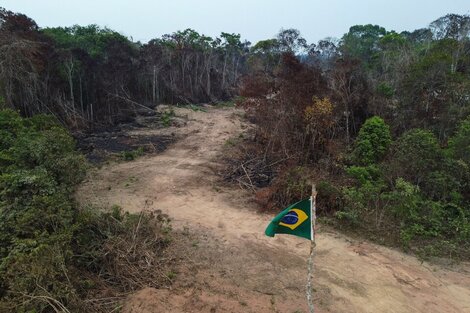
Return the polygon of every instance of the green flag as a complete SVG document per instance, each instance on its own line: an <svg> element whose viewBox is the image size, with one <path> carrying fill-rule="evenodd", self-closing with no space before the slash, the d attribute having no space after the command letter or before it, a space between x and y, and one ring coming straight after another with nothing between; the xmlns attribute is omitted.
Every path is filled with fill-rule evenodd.
<svg viewBox="0 0 470 313"><path fill-rule="evenodd" d="M288 207L274 218L265 230L265 234L268 236L273 237L277 234L288 234L306 238L310 240L312 239L311 222L311 199L309 198L296 203Z"/></svg>

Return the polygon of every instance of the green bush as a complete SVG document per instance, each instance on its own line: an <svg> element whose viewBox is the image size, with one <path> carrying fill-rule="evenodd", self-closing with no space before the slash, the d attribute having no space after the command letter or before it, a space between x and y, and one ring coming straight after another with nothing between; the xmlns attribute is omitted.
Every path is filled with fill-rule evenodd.
<svg viewBox="0 0 470 313"><path fill-rule="evenodd" d="M390 160L386 163L387 171L387 175L395 178L402 177L407 181L418 186L427 198L437 201L446 201L457 200L461 198L468 181L468 167L463 163L446 156L443 149L440 147L436 138L430 131L419 129L415 129L405 133L393 144Z"/></svg>
<svg viewBox="0 0 470 313"><path fill-rule="evenodd" d="M470 166L470 116L461 123L456 133L449 141L449 149L453 158L464 161L468 165Z"/></svg>
<svg viewBox="0 0 470 313"><path fill-rule="evenodd" d="M391 169L396 176L406 177L406 180L418 185L421 185L426 175L431 172L438 170L439 166L443 160L444 155L434 134L427 130L419 129L413 129L404 134L393 144L391 156L392 156Z"/></svg>
<svg viewBox="0 0 470 313"><path fill-rule="evenodd" d="M370 157L377 155L363 147L374 147L363 137L364 133L371 133L370 128L363 127L357 140L353 156L358 163L372 162L364 166L350 166L345 171L353 180L352 185L343 189L344 207L335 214L338 223L371 232L383 240L394 242L423 256L431 256L444 255L450 257L468 258L470 245L470 174L469 167L465 160L469 121L464 121L450 142L448 154L440 147L435 136L427 130L416 129L406 132L394 143L386 156L380 158Z"/></svg>
<svg viewBox="0 0 470 313"><path fill-rule="evenodd" d="M335 212L335 218L341 222L349 226L359 226L360 222L359 215L358 217L358 212L353 210L341 211L342 210Z"/></svg>
<svg viewBox="0 0 470 313"><path fill-rule="evenodd" d="M24 119L11 110L0 111L0 278L0 312L45 312L64 311L63 307L76 312L90 312L95 311L84 300L95 285L105 286L106 292L124 293L146 284L155 288L168 283L168 279L160 274L162 251L169 243L169 219L163 215L156 213L128 214L116 209L108 213L90 209L78 209L72 198L73 188L84 177L86 165L84 158L76 152L73 138L52 118L45 115ZM150 270L140 268L142 264L150 265ZM108 307L103 311L112 311Z"/></svg>
<svg viewBox="0 0 470 313"><path fill-rule="evenodd" d="M140 147L136 149L131 151L122 151L119 156L120 156L121 160L127 161L131 161L143 155L144 155L145 152L143 147Z"/></svg>
<svg viewBox="0 0 470 313"><path fill-rule="evenodd" d="M3 278L0 287L0 306L19 304L20 299L25 303L15 310L34 310L40 312L51 306L54 301L72 303L76 302L75 293L68 279L66 265L72 254L70 247L71 231L73 227L75 214L71 194L73 186L83 178L85 173L85 159L75 151L74 141L60 125L52 117L40 116L24 120L15 111L0 111L0 148L0 274Z"/></svg>
<svg viewBox="0 0 470 313"><path fill-rule="evenodd" d="M357 138L355 142L354 150L352 154L352 157L354 164L361 165L369 165L380 161L387 152L391 142L391 136L389 126L379 117L375 116L368 119L363 125L360 130Z"/></svg>
<svg viewBox="0 0 470 313"><path fill-rule="evenodd" d="M376 90L378 94L384 97L389 99L393 97L395 93L394 89L388 83L384 82L383 82L378 85Z"/></svg>
<svg viewBox="0 0 470 313"><path fill-rule="evenodd" d="M173 119L176 115L174 109L172 108L168 110L166 110L162 113L161 120L163 126L166 127L170 127Z"/></svg>
<svg viewBox="0 0 470 313"><path fill-rule="evenodd" d="M355 186L348 187L343 189L343 193L345 201L345 208L342 210L350 215L360 216L363 222L367 222L367 225L372 225L379 229L383 223L389 208L385 201L387 186L382 176L380 169L376 166L370 165L372 166L362 167L354 166L347 169L347 173L358 182Z"/></svg>

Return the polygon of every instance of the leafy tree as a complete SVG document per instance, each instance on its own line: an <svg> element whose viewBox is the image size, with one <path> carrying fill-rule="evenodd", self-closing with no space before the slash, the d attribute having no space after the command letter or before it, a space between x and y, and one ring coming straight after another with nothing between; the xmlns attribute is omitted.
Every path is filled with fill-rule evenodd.
<svg viewBox="0 0 470 313"><path fill-rule="evenodd" d="M342 39L342 44L341 48L343 53L349 57L358 59L364 62L365 65L369 65L373 60L377 51L378 51L380 39L387 34L386 30L382 26L367 24L369 25L360 25L352 26L347 34L344 35Z"/></svg>
<svg viewBox="0 0 470 313"><path fill-rule="evenodd" d="M388 151L390 145L392 141L389 126L379 117L375 116L366 120L366 121L361 128L355 142L355 145L353 153L353 161L357 164L364 165L368 165L376 163L382 159Z"/></svg>
<svg viewBox="0 0 470 313"><path fill-rule="evenodd" d="M404 177L408 181L418 186L422 185L426 175L438 169L444 155L440 148L437 140L433 133L429 131L420 129L415 129L405 133L393 144L392 151L393 157L391 161L392 165L391 172L400 177Z"/></svg>
<svg viewBox="0 0 470 313"><path fill-rule="evenodd" d="M470 117L469 117L463 121L462 121L457 131L453 137L449 141L449 149L453 158L464 161L468 165L470 166Z"/></svg>
<svg viewBox="0 0 470 313"><path fill-rule="evenodd" d="M102 28L97 25L93 24L92 25L84 26L75 25L71 27L67 27L45 28L40 31L53 39L57 44L59 48L70 49L80 49L85 51L93 58L103 57L106 50L107 46L110 41L117 41L129 43L129 40L123 35L108 28Z"/></svg>
<svg viewBox="0 0 470 313"><path fill-rule="evenodd" d="M295 29L281 29L276 38L278 43L279 43L279 47L282 52L295 53L299 53L303 49L307 48L307 44L305 39L301 35L299 30Z"/></svg>
<svg viewBox="0 0 470 313"><path fill-rule="evenodd" d="M325 70L329 70L333 67L334 62L339 56L339 40L334 38L326 38L319 41L315 48L314 58L318 59L318 63L319 63L321 68Z"/></svg>
<svg viewBox="0 0 470 313"><path fill-rule="evenodd" d="M266 73L272 74L275 68L280 62L281 52L279 42L277 39L269 39L265 40L262 40L256 43L251 49L251 54L248 59L248 62L252 71L262 71Z"/></svg>

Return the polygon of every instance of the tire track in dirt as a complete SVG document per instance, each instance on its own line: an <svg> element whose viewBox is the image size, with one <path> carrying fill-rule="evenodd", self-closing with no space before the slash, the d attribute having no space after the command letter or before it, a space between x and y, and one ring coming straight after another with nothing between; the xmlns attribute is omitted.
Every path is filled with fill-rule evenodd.
<svg viewBox="0 0 470 313"><path fill-rule="evenodd" d="M187 126L180 128L134 130L135 134L142 131L147 135L168 135L173 133L183 138L161 154L143 157L131 162L106 165L91 176L79 189L77 197L80 202L106 206L116 204L135 213L145 209L159 209L171 216L175 229L187 229L196 240L190 256L191 265L182 270L171 292L167 290L144 289L130 298L122 312L307 312L304 288L306 280L306 261L309 243L303 239L287 236L267 238L262 233L272 216L257 213L248 193L237 188L221 184L217 172L221 165L218 158L227 140L240 134L247 126L240 117L243 112L232 108L210 108L205 112L196 112L185 109L176 109L176 115L188 117ZM370 243L353 240L330 230L319 232L315 262L315 301L320 312L470 312L470 266L464 263L452 270L424 263L409 255Z"/></svg>

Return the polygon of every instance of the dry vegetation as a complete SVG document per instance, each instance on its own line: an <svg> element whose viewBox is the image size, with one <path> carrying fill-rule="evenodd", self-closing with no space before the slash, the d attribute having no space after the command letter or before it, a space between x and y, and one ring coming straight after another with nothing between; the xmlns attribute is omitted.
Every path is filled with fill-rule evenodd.
<svg viewBox="0 0 470 313"><path fill-rule="evenodd" d="M84 176L88 166L66 128L81 131L129 121L137 115L153 115L157 127L167 128L176 124L175 111L171 109L156 113L152 108L160 102L188 104L232 99L242 108L254 127L241 136L227 139L224 178L250 191L263 211L275 211L309 194L311 179L318 184L320 213L324 222L380 242L395 245L424 257L436 256L459 260L470 258L470 16L449 14L416 31L397 33L376 25L355 25L339 40L325 40L309 45L296 29L282 30L276 38L261 41L252 46L235 34L222 33L219 38L210 38L189 29L164 36L144 44L133 42L119 33L93 25L41 29L27 16L0 8L0 227L0 311L28 312L118 311L126 295L144 287L165 288L171 285L175 266L186 252L172 243L179 235L171 231L168 217L160 212L125 213L118 208L82 208L74 201L73 192ZM218 158L218 142L212 139L228 135L226 127L239 127L227 114L221 116L220 128L206 134L216 122L203 120L209 126L196 128L202 144L186 143L187 147L162 160L162 167L180 166L166 175L214 161L207 156ZM99 134L82 136L83 149L99 150L101 146L113 146L123 160L130 161L142 155L145 150L135 138L107 129ZM168 131L165 137L141 137L152 151L162 151L175 139ZM198 172L192 182L199 186L206 172ZM198 198L200 211L205 209L204 194ZM148 164L143 162L141 175L148 174ZM195 152L207 158L190 160ZM161 174L154 167L150 181ZM199 107L191 105L192 111L205 111ZM174 185L160 187L163 193ZM246 215L240 214L240 221L247 221ZM204 190L216 198L217 192ZM207 212L199 211L195 220ZM218 213L225 218L227 212L222 210Z"/></svg>

